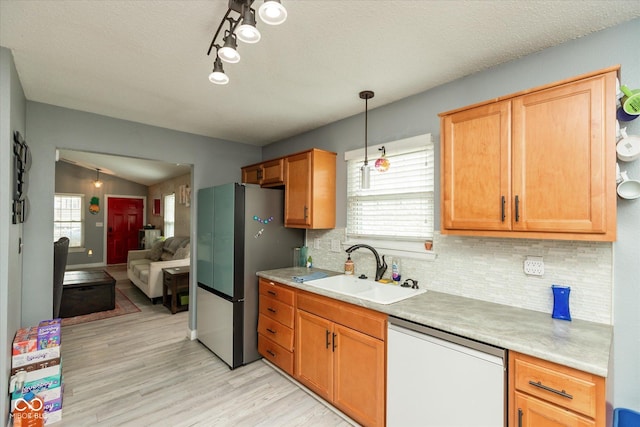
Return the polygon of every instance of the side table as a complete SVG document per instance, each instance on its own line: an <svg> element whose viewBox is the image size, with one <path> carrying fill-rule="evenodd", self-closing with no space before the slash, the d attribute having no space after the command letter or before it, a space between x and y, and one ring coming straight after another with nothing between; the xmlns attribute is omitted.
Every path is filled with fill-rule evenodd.
<svg viewBox="0 0 640 427"><path fill-rule="evenodd" d="M189 277L190 269L188 265L187 267L176 267L163 269L163 305L170 309L171 313L174 314L180 311L188 310L189 306L188 301L185 305L180 302L181 296L188 296L189 290Z"/></svg>

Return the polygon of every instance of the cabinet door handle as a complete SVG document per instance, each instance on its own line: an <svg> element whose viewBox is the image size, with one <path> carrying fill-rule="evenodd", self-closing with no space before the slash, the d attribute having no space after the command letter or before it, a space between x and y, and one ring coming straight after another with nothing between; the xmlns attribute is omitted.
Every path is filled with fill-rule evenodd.
<svg viewBox="0 0 640 427"><path fill-rule="evenodd" d="M573 399L573 396L569 394L564 390L560 391L548 386L542 384L541 381L535 382L530 380L529 383L531 385L542 389L559 395L566 398L571 399Z"/></svg>
<svg viewBox="0 0 640 427"><path fill-rule="evenodd" d="M518 408L518 427L522 427L522 424L523 412L521 408Z"/></svg>
<svg viewBox="0 0 640 427"><path fill-rule="evenodd" d="M271 290L266 291L269 292L267 293L273 296L277 296L277 293Z"/></svg>
<svg viewBox="0 0 640 427"><path fill-rule="evenodd" d="M336 340L337 334L333 333L332 340L332 352L335 352L336 346L337 348Z"/></svg>
<svg viewBox="0 0 640 427"><path fill-rule="evenodd" d="M326 349L328 349L330 345L330 331L328 330L326 330Z"/></svg>
<svg viewBox="0 0 640 427"><path fill-rule="evenodd" d="M276 356L276 354L270 350L266 350L266 352L270 355L275 358Z"/></svg>
<svg viewBox="0 0 640 427"><path fill-rule="evenodd" d="M501 199L501 221L504 222L505 220L505 214L506 216L505 207L506 200L505 196L502 196Z"/></svg>
<svg viewBox="0 0 640 427"><path fill-rule="evenodd" d="M517 194L515 197L515 221L518 222L519 220L519 197Z"/></svg>
<svg viewBox="0 0 640 427"><path fill-rule="evenodd" d="M273 330L269 328L265 329L270 333L272 334L276 334L276 331Z"/></svg>
<svg viewBox="0 0 640 427"><path fill-rule="evenodd" d="M308 217L308 207L306 206L304 206L304 219L306 220Z"/></svg>
<svg viewBox="0 0 640 427"><path fill-rule="evenodd" d="M277 313L277 310L274 309L270 307L269 307L266 309L270 312L275 313L273 314Z"/></svg>

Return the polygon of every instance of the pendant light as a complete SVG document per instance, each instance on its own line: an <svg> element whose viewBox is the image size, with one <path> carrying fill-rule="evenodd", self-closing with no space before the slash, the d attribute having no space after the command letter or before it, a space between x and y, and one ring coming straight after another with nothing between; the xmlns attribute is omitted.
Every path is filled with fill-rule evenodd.
<svg viewBox="0 0 640 427"><path fill-rule="evenodd" d="M103 183L99 178L99 173L101 169L97 168L96 171L97 172L96 179L93 183L96 189L102 187Z"/></svg>
<svg viewBox="0 0 640 427"><path fill-rule="evenodd" d="M370 189L370 167L368 163L368 155L367 151L368 147L368 100L374 97L374 92L369 90L359 92L359 97L365 100L365 157L363 166L361 168L361 172L360 189Z"/></svg>

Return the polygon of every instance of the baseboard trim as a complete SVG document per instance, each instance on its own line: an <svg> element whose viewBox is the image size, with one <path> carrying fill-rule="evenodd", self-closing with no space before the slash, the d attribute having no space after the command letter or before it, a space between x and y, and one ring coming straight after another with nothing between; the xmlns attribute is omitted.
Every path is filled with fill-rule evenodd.
<svg viewBox="0 0 640 427"><path fill-rule="evenodd" d="M197 330L195 330L187 329L187 337L192 341L197 339Z"/></svg>

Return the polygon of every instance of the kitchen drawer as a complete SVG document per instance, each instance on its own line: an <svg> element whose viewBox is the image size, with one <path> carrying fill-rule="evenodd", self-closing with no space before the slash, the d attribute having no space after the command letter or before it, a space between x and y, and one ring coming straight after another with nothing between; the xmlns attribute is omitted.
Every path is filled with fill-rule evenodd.
<svg viewBox="0 0 640 427"><path fill-rule="evenodd" d="M290 328L293 328L294 324L294 310L293 306L284 303L262 293L259 298L260 313L277 321Z"/></svg>
<svg viewBox="0 0 640 427"><path fill-rule="evenodd" d="M293 341L294 339L293 330L274 320L261 314L259 315L258 330L259 333L267 337L288 350L293 350Z"/></svg>
<svg viewBox="0 0 640 427"><path fill-rule="evenodd" d="M386 340L386 327L387 315L333 299L302 291L298 291L297 308L335 322L382 340Z"/></svg>
<svg viewBox="0 0 640 427"><path fill-rule="evenodd" d="M276 282L271 281L263 278L259 278L259 284L260 294L266 295L284 303L293 306L294 302L294 291L286 288L282 285Z"/></svg>
<svg viewBox="0 0 640 427"><path fill-rule="evenodd" d="M604 379L575 369L523 355L517 355L514 360L515 374L515 389L587 416L595 419L597 414L599 388L604 387Z"/></svg>
<svg viewBox="0 0 640 427"><path fill-rule="evenodd" d="M258 352L268 360L290 375L293 376L294 357L293 352L289 351L262 334L258 334Z"/></svg>

